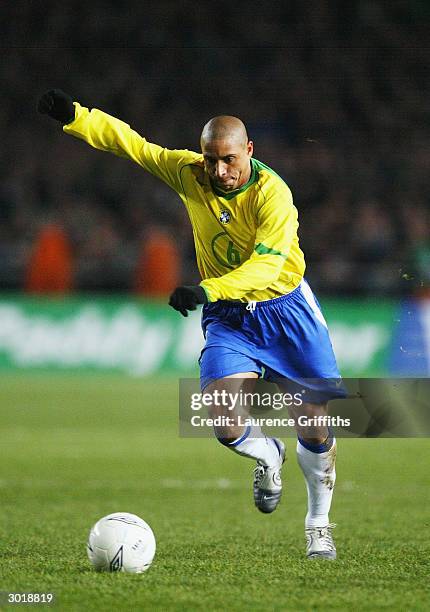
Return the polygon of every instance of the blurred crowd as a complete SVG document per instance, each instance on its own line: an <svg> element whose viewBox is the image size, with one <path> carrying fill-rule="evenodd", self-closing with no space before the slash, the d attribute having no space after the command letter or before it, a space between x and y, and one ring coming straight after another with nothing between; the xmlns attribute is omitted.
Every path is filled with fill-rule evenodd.
<svg viewBox="0 0 430 612"><path fill-rule="evenodd" d="M80 291L134 291L139 284L135 274L145 275L145 247L155 234L170 242L179 254L178 281L198 283L191 229L180 200L172 191L131 163L97 151L63 134L59 125L35 112L38 96L48 88L60 87L86 106L97 107L121 118L150 140L171 148L198 149L201 127L212 115L231 114L242 117L255 144L255 156L274 168L290 185L299 211L301 244L307 259L309 280L321 294L383 296L426 291L430 285L430 187L429 48L428 43L430 7L427 2L314 0L262 3L254 8L247 2L196 3L191 0L119 3L113 1L15 2L8 0L0 4L0 31L2 36L0 127L0 289L28 289L28 267L44 229L55 227L63 233L71 259L71 286Z"/></svg>

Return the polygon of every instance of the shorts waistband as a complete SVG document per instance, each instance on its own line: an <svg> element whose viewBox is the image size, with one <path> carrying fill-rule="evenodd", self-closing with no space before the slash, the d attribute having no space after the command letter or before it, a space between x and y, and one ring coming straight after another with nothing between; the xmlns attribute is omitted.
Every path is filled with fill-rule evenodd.
<svg viewBox="0 0 430 612"><path fill-rule="evenodd" d="M261 308L270 307L271 305L280 304L289 300L295 296L300 290L302 285L305 282L303 278L300 283L297 287L287 294L274 298L268 300L260 301L254 301L244 302L229 300L220 300L213 302L209 304L216 304L226 306L230 308L234 308L246 310L249 304L255 304L255 309Z"/></svg>

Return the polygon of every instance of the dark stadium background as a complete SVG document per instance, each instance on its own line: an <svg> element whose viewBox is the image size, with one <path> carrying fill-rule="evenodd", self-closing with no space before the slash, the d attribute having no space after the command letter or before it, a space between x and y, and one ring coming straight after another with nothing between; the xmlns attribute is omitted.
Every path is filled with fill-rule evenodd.
<svg viewBox="0 0 430 612"><path fill-rule="evenodd" d="M73 263L72 290L132 292L141 246L157 227L175 240L181 259L180 280L190 283L198 281L189 221L177 196L135 165L92 150L62 134L58 125L36 113L37 98L48 88L59 87L86 105L98 107L127 121L148 139L169 147L197 149L202 125L214 114L234 114L243 118L255 143L255 156L273 167L291 186L301 218L300 238L308 261L307 276L320 295L395 296L423 292L430 283L430 229L428 197L430 192L428 3L423 1L401 2L342 1L279 2L191 2L49 2L2 2L0 8L1 59L0 126L0 290L22 290L36 239L45 225L52 222L63 229L70 243Z"/></svg>

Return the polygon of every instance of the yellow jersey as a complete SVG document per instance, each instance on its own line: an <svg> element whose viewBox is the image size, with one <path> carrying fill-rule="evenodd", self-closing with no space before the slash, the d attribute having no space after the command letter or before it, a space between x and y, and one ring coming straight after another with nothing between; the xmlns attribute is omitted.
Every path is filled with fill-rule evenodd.
<svg viewBox="0 0 430 612"><path fill-rule="evenodd" d="M75 102L75 120L63 127L63 131L83 140L94 147L132 160L166 183L179 195L187 209L192 226L198 267L202 278L201 284L211 302L219 300L262 301L285 295L297 287L303 277L305 267L304 256L299 246L298 234L298 216L289 187L275 172L258 160L251 158L251 175L249 181L237 190L227 193L220 192L213 186L206 171L202 154L186 150L171 150L149 142L126 123L97 109L90 110Z"/></svg>

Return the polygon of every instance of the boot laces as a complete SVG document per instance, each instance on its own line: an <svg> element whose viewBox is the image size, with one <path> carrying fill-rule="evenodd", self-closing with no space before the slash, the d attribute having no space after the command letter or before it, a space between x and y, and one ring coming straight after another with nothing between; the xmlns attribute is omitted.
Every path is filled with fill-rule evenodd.
<svg viewBox="0 0 430 612"><path fill-rule="evenodd" d="M256 468L254 470L254 480L256 485L260 484L264 476L266 471L266 467L261 464L258 464Z"/></svg>
<svg viewBox="0 0 430 612"><path fill-rule="evenodd" d="M336 524L332 523L324 527L320 527L308 528L306 531L319 539L324 546L325 549L334 550L334 544L333 540L332 531L336 526Z"/></svg>

